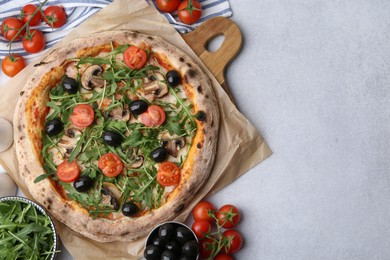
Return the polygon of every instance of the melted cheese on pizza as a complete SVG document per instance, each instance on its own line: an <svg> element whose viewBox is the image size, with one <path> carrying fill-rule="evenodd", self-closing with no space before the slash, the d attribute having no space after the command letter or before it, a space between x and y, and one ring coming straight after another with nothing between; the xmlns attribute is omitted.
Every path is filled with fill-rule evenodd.
<svg viewBox="0 0 390 260"><path fill-rule="evenodd" d="M164 54L152 53L149 49L147 63L141 69L131 69L123 64L123 53L129 46L116 46L109 49L105 47L88 50L86 55L65 62L62 69L64 75L50 91L50 97L47 103L49 111L46 117L46 131L51 121L58 120L62 122L63 128L60 132L53 135L48 132L43 133L43 145L42 154L46 171L51 179L64 190L63 194L64 198L76 201L92 215L96 217L121 218L125 202L132 202L139 209L134 216L138 216L160 206L166 202L179 183L169 183L171 172L164 172L165 184L161 181L159 167L164 162L171 162L180 168L186 159L196 132L194 109L187 96L186 85L182 80L178 86L172 87L168 84L166 76L168 71L174 69ZM143 115L134 113L130 108L130 103L137 100L143 100L148 106L157 106L163 109L166 118L161 125L153 126L145 125L142 119ZM114 177L106 176L98 161L107 153L112 153L119 157L123 164L120 174ZM61 180L58 170L65 161L76 162L81 175L74 181ZM84 127L74 120L88 120L85 115L76 113L74 108L80 105L86 105L93 109L94 113L93 123ZM75 80L79 86L77 92L69 92L66 88L64 78ZM105 141L104 136L108 132L113 133L120 137L120 143L113 145ZM80 178L87 178L93 182L87 190L78 189L74 182L80 183ZM153 156L157 148L169 154L162 160Z"/></svg>

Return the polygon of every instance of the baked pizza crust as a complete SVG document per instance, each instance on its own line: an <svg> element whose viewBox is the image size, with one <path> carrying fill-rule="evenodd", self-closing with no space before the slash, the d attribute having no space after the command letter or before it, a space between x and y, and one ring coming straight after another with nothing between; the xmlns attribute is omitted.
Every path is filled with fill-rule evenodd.
<svg viewBox="0 0 390 260"><path fill-rule="evenodd" d="M217 145L219 122L219 111L215 96L209 79L199 66L187 55L177 48L169 44L160 38L130 31L112 31L95 34L75 40L65 47L54 50L41 62L35 65L37 69L27 82L18 101L14 117L14 134L20 175L35 200L41 204L57 219L76 232L84 236L101 242L120 241L131 241L145 236L156 225L165 221L171 220L183 210L209 177L215 158ZM44 173L41 151L42 144L41 135L47 113L46 103L49 98L49 91L61 78L65 71L61 66L67 59L84 56L100 51L99 47L111 43L123 44L144 45L151 46L152 51L168 57L170 63L182 74L184 82L191 86L185 89L188 97L194 105L195 114L200 111L204 112L203 121L197 120L197 132L193 140L193 144L181 171L181 182L178 186L170 195L166 203L159 208L139 217L133 218L126 217L115 220L104 218L98 218L94 220L89 216L87 210L74 201L64 199L49 179L34 183L35 178Z"/></svg>

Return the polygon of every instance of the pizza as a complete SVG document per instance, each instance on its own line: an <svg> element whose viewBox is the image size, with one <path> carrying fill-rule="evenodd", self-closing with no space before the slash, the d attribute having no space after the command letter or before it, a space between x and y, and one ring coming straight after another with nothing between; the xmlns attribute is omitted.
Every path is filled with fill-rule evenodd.
<svg viewBox="0 0 390 260"><path fill-rule="evenodd" d="M145 236L155 225L172 219L182 211L205 182L210 174L216 153L219 123L219 110L209 78L189 56L160 38L132 31L110 31L76 39L66 46L55 50L39 63L20 94L14 117L14 132L20 175L34 199L41 204L57 219L79 234L97 241L130 241Z"/></svg>

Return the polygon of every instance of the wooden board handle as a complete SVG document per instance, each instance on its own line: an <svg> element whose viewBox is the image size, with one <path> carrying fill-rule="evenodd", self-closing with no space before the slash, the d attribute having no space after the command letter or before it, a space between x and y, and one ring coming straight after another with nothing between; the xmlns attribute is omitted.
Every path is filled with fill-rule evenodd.
<svg viewBox="0 0 390 260"><path fill-rule="evenodd" d="M184 39L205 64L206 66L212 73L224 89L232 101L234 103L235 103L234 99L225 81L224 74L226 66L234 59L241 49L242 43L242 36L239 27L230 19L223 17L216 17L206 21L202 24L194 31L183 35ZM207 45L211 40L220 35L224 35L224 40L219 49L214 52L209 52L207 49Z"/></svg>

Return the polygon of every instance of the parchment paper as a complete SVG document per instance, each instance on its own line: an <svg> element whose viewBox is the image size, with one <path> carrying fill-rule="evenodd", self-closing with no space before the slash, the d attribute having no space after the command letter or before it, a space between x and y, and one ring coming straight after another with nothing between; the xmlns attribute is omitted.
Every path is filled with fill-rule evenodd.
<svg viewBox="0 0 390 260"><path fill-rule="evenodd" d="M153 35L158 35L190 55L201 65L203 69L211 78L221 112L221 118L218 145L218 151L215 164L210 177L204 186L196 195L192 202L176 219L183 222L186 218L195 204L204 197L214 193L227 185L269 156L271 152L267 145L257 131L232 103L222 88L196 55L170 24L154 9L141 0L117 0L79 26L54 47L62 46L74 39L91 33L117 29L130 29ZM78 235L61 223L56 222L56 226L63 244L75 259L92 259L97 260L104 259L138 259L142 254L145 238L132 242L99 243ZM12 122L13 114L18 97L27 79L33 73L35 61L15 77L8 81L5 86L0 87L0 116ZM11 148L0 154L0 162L22 190L27 197L31 197L18 173L17 161L15 154L14 145Z"/></svg>

